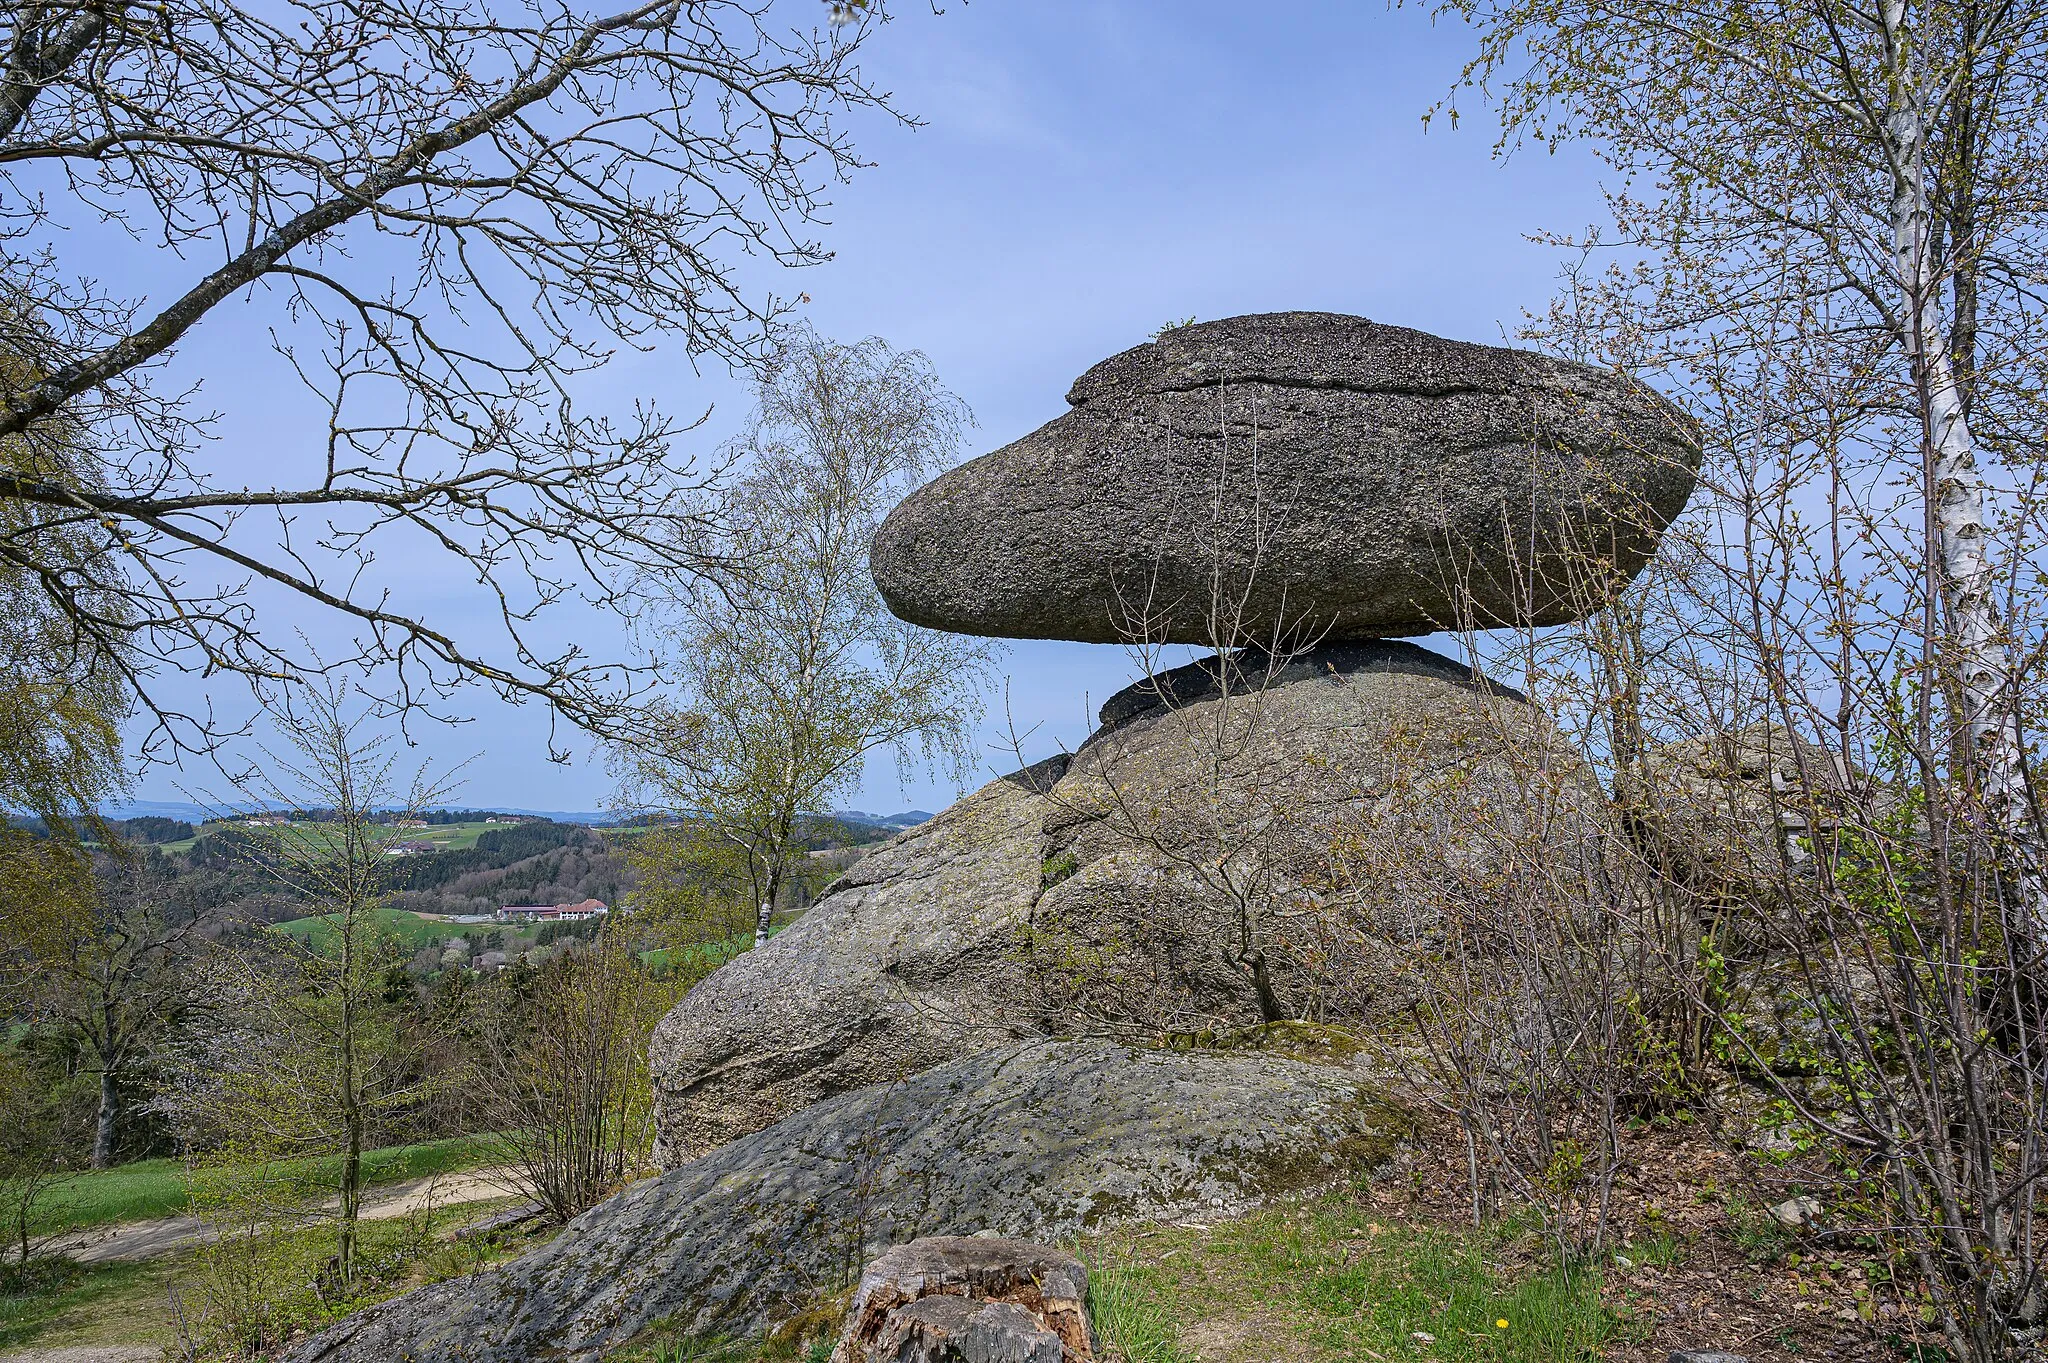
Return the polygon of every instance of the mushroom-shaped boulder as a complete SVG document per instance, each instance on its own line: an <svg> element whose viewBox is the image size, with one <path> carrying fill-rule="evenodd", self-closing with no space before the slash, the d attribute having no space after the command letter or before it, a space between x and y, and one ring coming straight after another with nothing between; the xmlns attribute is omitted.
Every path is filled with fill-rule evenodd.
<svg viewBox="0 0 2048 1363"><path fill-rule="evenodd" d="M1271 643L1277 634L1326 641L1408 636L1459 625L1557 624L1589 613L1640 570L1693 489L1700 451L1692 423L1642 384L1617 374L1528 352L1457 342L1352 316L1294 311L1183 326L1093 367L1072 386L1068 412L1020 440L944 474L899 504L876 535L871 562L884 599L901 618L930 627L980 635L1110 642Z"/></svg>

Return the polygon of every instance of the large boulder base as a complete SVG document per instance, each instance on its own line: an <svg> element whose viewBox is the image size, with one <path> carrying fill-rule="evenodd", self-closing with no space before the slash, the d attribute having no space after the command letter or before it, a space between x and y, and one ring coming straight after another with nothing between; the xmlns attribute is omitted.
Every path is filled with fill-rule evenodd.
<svg viewBox="0 0 2048 1363"><path fill-rule="evenodd" d="M1325 647L1249 679L1254 689L1223 701L1209 669L1191 665L1119 694L1102 707L1104 726L1082 749L995 781L862 859L795 924L702 980L658 1027L651 1047L663 1159L671 1166L837 1093L914 1073L964 1054L1029 1036L1097 1034L1139 1038L1253 1026L1273 1015L1230 950L1238 938L1233 906L1189 871L1213 845L1242 844L1274 873L1274 899L1257 923L1279 1016L1369 1021L1404 1008L1396 975L1370 955L1395 920L1428 920L1432 896L1480 893L1516 838L1541 844L1519 854L1568 880L1604 854L1599 794L1542 713L1511 691L1475 679L1469 668L1408 643ZM1242 779L1219 793L1204 786L1223 706ZM1275 832L1243 840L1227 825L1234 807L1271 820Z"/></svg>
<svg viewBox="0 0 2048 1363"><path fill-rule="evenodd" d="M1464 343L1346 315L1291 311L1179 327L1088 370L1067 395L1072 410L1022 439L940 476L896 507L873 541L874 577L892 611L915 624L977 635L1115 642L1137 639L1212 644L1275 637L1338 640L1417 635L1456 625L1556 624L1584 616L1641 569L1692 491L1700 454L1694 427L1642 384L1602 370L1517 350ZM1241 616L1241 639L1216 640L1213 611L1218 580L1226 603Z"/></svg>
<svg viewBox="0 0 2048 1363"><path fill-rule="evenodd" d="M582 1363L656 1330L745 1338L802 1317L845 1288L878 1250L923 1236L978 1233L1053 1242L1126 1221L1229 1214L1274 1197L1368 1172L1395 1154L1409 1124L1360 1071L1257 1054L1145 1051L1099 1042L1038 1042L988 1051L906 1080L840 1096L663 1176L633 1186L574 1221L552 1242L502 1267L417 1290L354 1316L293 1352L293 1363L522 1363L539 1357Z"/></svg>

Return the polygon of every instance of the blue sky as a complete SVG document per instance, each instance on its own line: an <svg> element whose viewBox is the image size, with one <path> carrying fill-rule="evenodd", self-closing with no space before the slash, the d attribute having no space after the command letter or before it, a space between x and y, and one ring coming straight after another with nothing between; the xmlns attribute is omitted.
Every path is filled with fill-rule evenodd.
<svg viewBox="0 0 2048 1363"><path fill-rule="evenodd" d="M807 317L828 336L876 336L924 351L979 418L968 453L993 449L1059 414L1069 382L1095 361L1143 341L1166 320L1290 309L1332 309L1471 340L1498 341L1550 296L1559 259L1527 233L1581 229L1600 216L1597 168L1581 153L1494 158L1491 114L1468 95L1462 128L1421 116L1450 89L1475 42L1464 26L1376 3L952 0L936 15L924 0L901 0L898 18L875 37L863 64L925 127L909 131L875 117L854 125L859 150L878 164L835 192L823 238L837 259L775 283L811 295ZM256 479L284 464L318 465L320 431L266 352L261 310L217 312L177 358L224 420L206 463ZM469 761L456 803L550 809L593 809L610 791L606 773L583 746L569 767L548 762L544 716L466 697L472 724L418 731L419 755L443 766ZM1084 738L1092 708L1132 678L1131 661L1114 646L1019 643L1007 655L1009 710L1035 758ZM587 408L653 396L678 411L713 407L706 449L744 413L745 393L724 374L695 374L678 350L616 360L586 391ZM891 763L876 762L855 805L866 809L940 808L955 792L926 780L899 789ZM214 772L150 770L135 794L161 800L221 787ZM435 624L458 631L473 602L421 586L413 599ZM999 696L981 779L1010 768ZM243 695L181 678L176 693L236 709ZM808 20L817 0L779 0ZM149 264L138 259L130 276L147 287Z"/></svg>

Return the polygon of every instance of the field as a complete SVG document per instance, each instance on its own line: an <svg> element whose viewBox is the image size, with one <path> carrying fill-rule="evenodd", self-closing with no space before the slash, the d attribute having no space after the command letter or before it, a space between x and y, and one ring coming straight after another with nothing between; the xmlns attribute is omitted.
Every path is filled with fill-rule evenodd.
<svg viewBox="0 0 2048 1363"><path fill-rule="evenodd" d="M172 1257L147 1261L74 1265L62 1260L38 1261L35 1277L26 1283L11 1283L0 1294L0 1350L32 1344L83 1349L95 1346L140 1344L170 1346L176 1338L165 1303L184 1262Z"/></svg>
<svg viewBox="0 0 2048 1363"><path fill-rule="evenodd" d="M380 908L373 911L380 931L391 933L409 951L460 934L464 928L441 920L425 918L412 912ZM274 930L292 936L316 951L324 950L333 943L337 932L335 915L292 920L275 926Z"/></svg>
<svg viewBox="0 0 2048 1363"><path fill-rule="evenodd" d="M482 833L512 826L501 824L486 824L482 822L466 822L401 830L402 840L433 843L439 851L463 850L473 847Z"/></svg>
<svg viewBox="0 0 2048 1363"><path fill-rule="evenodd" d="M513 826L475 821L416 828L391 830L397 840L433 843L437 851L465 850L474 847L480 835L486 832ZM195 838L160 844L162 850L169 853L188 852L202 836L234 825L234 821L224 822L209 822L201 826Z"/></svg>
<svg viewBox="0 0 2048 1363"><path fill-rule="evenodd" d="M73 1176L56 1185L40 1209L35 1228L41 1233L177 1215L187 1210L187 1172L183 1163L173 1159L153 1159ZM487 1137L465 1137L413 1145L386 1147L363 1154L367 1180L372 1183L394 1182L479 1167L490 1162L497 1152ZM309 1169L324 1179L338 1175L337 1158L307 1162Z"/></svg>
<svg viewBox="0 0 2048 1363"><path fill-rule="evenodd" d="M686 968L706 972L730 960L752 944L752 934L740 934L725 940L688 946L653 949L638 953L640 961L652 969ZM780 931L785 924L771 928L771 935Z"/></svg>

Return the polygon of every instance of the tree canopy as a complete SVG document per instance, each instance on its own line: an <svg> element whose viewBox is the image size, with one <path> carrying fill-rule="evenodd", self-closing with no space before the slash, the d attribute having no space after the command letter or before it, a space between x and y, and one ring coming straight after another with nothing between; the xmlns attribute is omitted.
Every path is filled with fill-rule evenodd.
<svg viewBox="0 0 2048 1363"><path fill-rule="evenodd" d="M950 769L964 764L993 646L986 641L930 631L898 621L883 605L869 569L868 548L878 522L902 495L952 460L966 413L918 352L895 352L877 338L845 346L801 328L784 334L750 430L734 453L744 471L722 497L721 512L748 567L729 581L676 598L664 618L673 628L666 646L681 659L678 693L663 707L657 740L622 756L629 788L687 817L703 819L747 855L764 936L801 818L857 787L871 751L892 750L905 772L918 761Z"/></svg>
<svg viewBox="0 0 2048 1363"><path fill-rule="evenodd" d="M1 353L25 358L0 372L0 604L37 650L59 641L142 699L155 743L207 747L220 733L211 713L179 712L151 681L170 667L276 686L349 662L388 669L387 697L400 708L432 704L471 682L602 732L621 724L649 677L588 641L559 643L538 622L556 602L631 612L628 584L713 571L731 556L700 495L716 473L686 449L687 424L650 407L593 415L576 404L577 378L625 346L671 341L689 354L747 366L788 299L742 282L738 258L805 266L827 255L810 231L826 187L858 166L843 116L887 104L862 76L855 54L880 17L865 5L767 7L736 0L691 0L539 9L490 1L323 0L290 8L174 0L158 6L21 3L0 6ZM211 420L200 395L165 378L176 347L227 309L254 309L273 334L280 377L295 375L323 420L282 436L275 485L241 487L210 468ZM471 632L438 627L378 579L379 546L423 545L496 605L495 625ZM147 295L107 288L98 258L107 231L154 251ZM332 618L351 642L321 651L265 618L266 595Z"/></svg>

